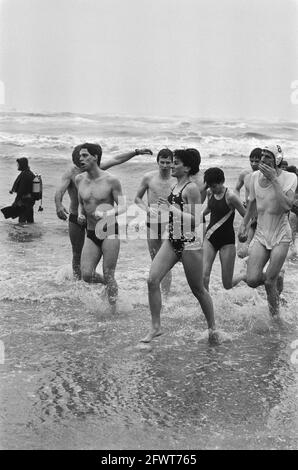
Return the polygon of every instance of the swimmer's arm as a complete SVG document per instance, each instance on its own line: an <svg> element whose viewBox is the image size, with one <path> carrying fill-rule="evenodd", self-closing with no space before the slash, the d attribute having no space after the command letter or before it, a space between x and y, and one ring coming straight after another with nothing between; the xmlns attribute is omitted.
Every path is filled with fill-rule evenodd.
<svg viewBox="0 0 298 470"><path fill-rule="evenodd" d="M114 157L112 157L106 162L101 162L100 167L102 170L106 170L112 167L126 162L132 158L138 155L148 154L152 155L152 151L149 149L143 148L145 149L137 149L133 151L121 154Z"/></svg>
<svg viewBox="0 0 298 470"><path fill-rule="evenodd" d="M189 185L188 185L185 191L185 202L186 204L185 209L183 212L176 206L171 206L171 211L176 215L181 217L181 214L183 214L183 219L186 222L195 223L195 225L199 225L201 218L201 210L202 208L199 187L194 183Z"/></svg>
<svg viewBox="0 0 298 470"><path fill-rule="evenodd" d="M86 222L86 214L84 208L84 203L82 198L81 197L79 192L78 195L78 203L79 201L78 208L78 214L77 219L80 224L85 224ZM78 176L80 176L79 174Z"/></svg>
<svg viewBox="0 0 298 470"><path fill-rule="evenodd" d="M242 217L244 217L246 213L246 211L239 197L235 194L229 194L227 198L228 205L237 210Z"/></svg>
<svg viewBox="0 0 298 470"><path fill-rule="evenodd" d="M205 219L206 215L210 214L211 212L211 210L209 208L209 200L211 196L210 188L209 190L206 186L206 188L207 204L203 212L202 213L201 218L201 222L205 223Z"/></svg>
<svg viewBox="0 0 298 470"><path fill-rule="evenodd" d="M149 205L142 199L146 191L148 191L149 187L149 176L147 175L145 175L143 179L137 192L136 196L134 200L135 204L137 205L146 212L148 213L149 211Z"/></svg>
<svg viewBox="0 0 298 470"><path fill-rule="evenodd" d="M283 193L282 188L279 183L277 179L278 178L276 178L272 180L272 185L275 191L280 208L287 212L291 210L294 201L295 195L295 193L291 190L290 189L287 193Z"/></svg>
<svg viewBox="0 0 298 470"><path fill-rule="evenodd" d="M199 187L201 199L201 203L203 204L206 198L207 192L207 188L206 183L202 183Z"/></svg>
<svg viewBox="0 0 298 470"><path fill-rule="evenodd" d="M62 203L63 197L66 191L70 185L72 181L71 178L71 170L66 171L62 176L60 185L57 189L55 193L55 199L56 211L57 215L60 219L65 220L67 219L68 212L66 208L64 207Z"/></svg>
<svg viewBox="0 0 298 470"><path fill-rule="evenodd" d="M245 172L241 172L237 181L235 188L235 192L240 196L240 191L244 184L244 179L247 173L247 171L243 171Z"/></svg>
<svg viewBox="0 0 298 470"><path fill-rule="evenodd" d="M242 227L246 230L247 227L253 215L255 214L256 210L256 200L254 199L249 201L241 226Z"/></svg>
<svg viewBox="0 0 298 470"><path fill-rule="evenodd" d="M211 213L211 211L208 206L207 206L202 213L201 218L201 222L204 223L207 221L205 219L207 215Z"/></svg>
<svg viewBox="0 0 298 470"><path fill-rule="evenodd" d="M116 204L115 215L119 215L125 212L126 210L126 206L125 199L123 196L121 184L119 180L115 179L113 186L113 190L112 192L114 200Z"/></svg>

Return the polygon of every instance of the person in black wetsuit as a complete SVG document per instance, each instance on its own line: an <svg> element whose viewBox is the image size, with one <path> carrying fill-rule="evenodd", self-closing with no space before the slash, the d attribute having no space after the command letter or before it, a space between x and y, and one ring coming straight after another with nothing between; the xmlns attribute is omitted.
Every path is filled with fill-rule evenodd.
<svg viewBox="0 0 298 470"><path fill-rule="evenodd" d="M191 176L197 173L199 169L199 159L192 151L184 150L175 150L172 175L177 178L177 184L172 189L170 196L166 199L159 197L160 209L169 211L169 222L168 235L154 259L151 266L148 282L148 292L152 323L149 333L141 341L147 343L156 337L162 334L160 321L161 301L160 285L162 280L178 261L182 262L186 277L193 294L198 299L208 324L210 340L217 341L219 336L215 330L215 323L212 299L203 284L203 234L199 233L200 223L200 213L201 207L200 192L197 185L191 181Z"/></svg>
<svg viewBox="0 0 298 470"><path fill-rule="evenodd" d="M235 243L235 234L233 225L235 212L236 208L242 217L245 215L245 209L239 197L224 186L225 179L224 172L219 168L210 168L205 171L204 178L207 187L209 188L207 197L208 197L207 207L203 213L203 220L210 212L210 221L206 231L204 242L204 285L209 291L209 284L211 271L217 252L219 252L222 272L222 282L225 289L231 289L233 286L233 276L236 252Z"/></svg>
<svg viewBox="0 0 298 470"><path fill-rule="evenodd" d="M30 170L27 157L23 157L18 159L17 159L19 174L14 183L10 192L11 194L16 192L16 197L13 206L19 207L21 211L18 219L19 223L34 223L34 217L33 208L35 201L32 194L33 181L34 177L34 173Z"/></svg>

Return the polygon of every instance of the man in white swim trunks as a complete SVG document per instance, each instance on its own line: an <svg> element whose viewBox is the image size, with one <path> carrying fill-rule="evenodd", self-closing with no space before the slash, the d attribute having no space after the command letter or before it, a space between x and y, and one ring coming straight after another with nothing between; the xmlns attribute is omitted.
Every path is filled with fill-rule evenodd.
<svg viewBox="0 0 298 470"><path fill-rule="evenodd" d="M294 174L281 170L280 166L284 155L279 145L266 146L262 151L262 157L258 171L252 173L247 212L240 227L239 232L240 237L246 236L251 218L255 209L257 210L258 222L254 238L254 242L249 255L246 274L240 276L239 280L245 280L250 287L255 287L264 284L266 290L269 309L272 316L279 314L279 299L280 289L278 285L278 278L287 254L292 237L288 214L292 206L297 185L297 178ZM269 260L267 271L263 274L263 268Z"/></svg>

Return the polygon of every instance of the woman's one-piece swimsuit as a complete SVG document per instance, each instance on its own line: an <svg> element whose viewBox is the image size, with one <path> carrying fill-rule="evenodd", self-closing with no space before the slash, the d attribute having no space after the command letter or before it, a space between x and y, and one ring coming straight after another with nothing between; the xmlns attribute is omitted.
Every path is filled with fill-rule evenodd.
<svg viewBox="0 0 298 470"><path fill-rule="evenodd" d="M231 244L235 244L235 234L233 224L234 220L235 212L233 211L226 221L216 229L208 239L216 251L220 250L223 246ZM210 218L210 222L207 228L206 233L207 234L209 229L210 229L217 223L226 215L232 210L228 205L226 201L226 190L224 196L220 199L216 199L213 194L208 202L208 207L211 212Z"/></svg>
<svg viewBox="0 0 298 470"><path fill-rule="evenodd" d="M173 190L177 187L175 186L168 197L168 201L171 205L179 207L182 213L180 217L175 216L171 210L169 213L169 224L168 228L169 240L173 249L179 260L181 260L184 249L191 250L197 250L202 248L202 240L195 231L194 224L192 223L190 232L185 232L183 225L183 210L184 202L182 197L182 193L185 188L190 182L187 182L181 189L178 194L173 194Z"/></svg>

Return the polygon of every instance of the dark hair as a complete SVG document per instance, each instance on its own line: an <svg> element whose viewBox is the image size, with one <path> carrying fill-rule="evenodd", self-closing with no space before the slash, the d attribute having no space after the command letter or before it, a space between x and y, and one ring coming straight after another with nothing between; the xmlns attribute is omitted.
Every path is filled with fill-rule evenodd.
<svg viewBox="0 0 298 470"><path fill-rule="evenodd" d="M80 163L79 161L80 155L79 153L81 149L81 145L77 145L73 150L72 155L72 160L74 164L78 167L80 167Z"/></svg>
<svg viewBox="0 0 298 470"><path fill-rule="evenodd" d="M218 184L223 183L225 182L225 178L224 173L221 169L217 167L212 167L214 168L208 168L204 173L204 182L206 183L207 187L209 187L213 184Z"/></svg>
<svg viewBox="0 0 298 470"><path fill-rule="evenodd" d="M97 156L97 163L99 167L101 159L102 153L102 149L100 145L99 144L89 143L85 143L80 146L79 153L83 148L86 149L89 153L90 154L94 156Z"/></svg>
<svg viewBox="0 0 298 470"><path fill-rule="evenodd" d="M166 148L164 148L159 151L157 155L157 162L159 162L159 159L162 157L167 158L169 157L173 162L173 153L170 149Z"/></svg>
<svg viewBox="0 0 298 470"><path fill-rule="evenodd" d="M280 167L283 166L288 167L289 166L288 161L284 160L281 160L279 167L280 165Z"/></svg>
<svg viewBox="0 0 298 470"><path fill-rule="evenodd" d="M199 151L195 148L189 148L185 149L189 152L192 152L197 158L199 162L199 166L201 163L201 157Z"/></svg>
<svg viewBox="0 0 298 470"><path fill-rule="evenodd" d="M250 159L254 157L258 157L260 160L262 156L262 149L260 148L254 148L251 152L249 157Z"/></svg>
<svg viewBox="0 0 298 470"><path fill-rule="evenodd" d="M200 160L200 156L199 152L194 152L195 149L178 149L173 152L174 153L174 157L176 157L182 162L184 166L186 166L190 168L189 174L192 175L196 174L199 170Z"/></svg>
<svg viewBox="0 0 298 470"><path fill-rule="evenodd" d="M289 165L286 169L286 171L293 173L295 173L297 176L298 172L297 167L292 165L290 167Z"/></svg>

